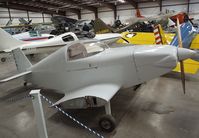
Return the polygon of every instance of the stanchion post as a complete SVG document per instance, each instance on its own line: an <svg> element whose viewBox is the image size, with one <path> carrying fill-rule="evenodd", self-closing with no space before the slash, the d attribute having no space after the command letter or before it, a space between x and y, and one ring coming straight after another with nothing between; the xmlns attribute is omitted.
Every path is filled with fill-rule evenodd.
<svg viewBox="0 0 199 138"><path fill-rule="evenodd" d="M41 99L40 92L40 90L33 90L30 92L31 98L32 96L32 101L35 114L36 118L37 129L38 129L39 134L39 138L48 138L46 126L44 115L43 110Z"/></svg>

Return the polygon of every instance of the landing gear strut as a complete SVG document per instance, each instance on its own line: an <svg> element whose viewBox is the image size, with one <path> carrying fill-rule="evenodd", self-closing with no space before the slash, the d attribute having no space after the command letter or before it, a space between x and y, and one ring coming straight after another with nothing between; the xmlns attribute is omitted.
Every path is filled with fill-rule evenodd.
<svg viewBox="0 0 199 138"><path fill-rule="evenodd" d="M110 132L112 132L115 128L116 127L116 123L115 118L111 115L111 111L110 102L108 102L105 106L105 108L106 114L101 117L99 121L99 125L103 131Z"/></svg>

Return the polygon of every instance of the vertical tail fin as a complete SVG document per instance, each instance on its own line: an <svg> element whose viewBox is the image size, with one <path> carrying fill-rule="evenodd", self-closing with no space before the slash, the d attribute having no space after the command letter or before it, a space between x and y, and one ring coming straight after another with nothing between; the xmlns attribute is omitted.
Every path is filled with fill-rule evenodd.
<svg viewBox="0 0 199 138"><path fill-rule="evenodd" d="M19 72L23 72L28 71L28 67L29 69L32 65L28 59L25 55L20 48L18 48L12 51L14 58L17 69Z"/></svg>
<svg viewBox="0 0 199 138"><path fill-rule="evenodd" d="M140 18L144 18L144 16L142 16L139 9L136 9L136 15L135 13L136 17Z"/></svg>
<svg viewBox="0 0 199 138"><path fill-rule="evenodd" d="M185 48L190 48L193 38L194 39L197 34L197 32L190 22L186 22L186 23L181 24L180 28L181 32L182 41L184 49ZM179 43L178 45L178 42L177 33L170 44L171 45L178 47Z"/></svg>
<svg viewBox="0 0 199 138"><path fill-rule="evenodd" d="M105 33L109 33L113 32L113 29L107 25L100 19L99 18L95 20L93 24L95 33L98 34Z"/></svg>
<svg viewBox="0 0 199 138"><path fill-rule="evenodd" d="M18 40L14 38L9 34L6 32L1 28L0 29L0 51L4 51L6 52L21 46L22 45L26 43L20 40Z"/></svg>
<svg viewBox="0 0 199 138"><path fill-rule="evenodd" d="M165 36L165 34L160 24L156 26L155 25L154 29L155 43L158 44L168 44L167 40Z"/></svg>

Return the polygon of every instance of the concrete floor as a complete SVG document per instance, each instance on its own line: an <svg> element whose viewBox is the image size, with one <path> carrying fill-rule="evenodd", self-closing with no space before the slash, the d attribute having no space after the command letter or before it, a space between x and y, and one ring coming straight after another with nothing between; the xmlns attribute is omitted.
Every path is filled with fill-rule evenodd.
<svg viewBox="0 0 199 138"><path fill-rule="evenodd" d="M83 110L65 110L68 112L79 120L106 137L110 138L190 138L199 138L199 75L186 75L186 95L183 94L179 74L171 73L162 77L149 81L136 91L131 88L131 89L120 90L116 96L111 101L113 115L116 119L117 123L117 127L115 131L111 133L103 133L98 126L98 119L104 112L104 108L99 108ZM0 85L0 138L37 138L38 136L32 104L31 100L29 99L20 100L20 98L27 95L34 86L23 87L23 81L19 79L6 83ZM73 122L62 114L49 107L47 103L43 101L44 112L46 120L49 138L91 138L95 136ZM16 68L12 60L9 62L4 64L0 64L0 79L16 73ZM62 96L55 93L49 90L43 90L42 93L51 100L55 101Z"/></svg>

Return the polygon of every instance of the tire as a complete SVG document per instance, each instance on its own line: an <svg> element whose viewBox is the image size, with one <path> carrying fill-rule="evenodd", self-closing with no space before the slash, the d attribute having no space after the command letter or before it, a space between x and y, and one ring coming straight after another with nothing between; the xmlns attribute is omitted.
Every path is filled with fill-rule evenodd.
<svg viewBox="0 0 199 138"><path fill-rule="evenodd" d="M116 122L114 118L115 117L113 117L110 115L105 115L101 117L99 121L99 125L102 130L106 132L112 132L116 127Z"/></svg>
<svg viewBox="0 0 199 138"><path fill-rule="evenodd" d="M1 58L1 62L6 62L6 58Z"/></svg>

